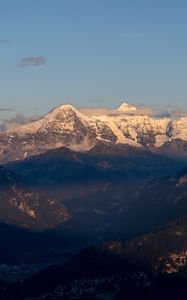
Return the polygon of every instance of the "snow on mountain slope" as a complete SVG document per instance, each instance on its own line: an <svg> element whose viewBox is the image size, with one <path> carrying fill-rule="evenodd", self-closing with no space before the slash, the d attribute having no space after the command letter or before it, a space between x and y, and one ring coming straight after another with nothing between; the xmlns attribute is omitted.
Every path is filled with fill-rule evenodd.
<svg viewBox="0 0 187 300"><path fill-rule="evenodd" d="M137 110L136 107L133 106L128 104L129 103L122 103L117 110L120 111L125 112L136 111Z"/></svg>
<svg viewBox="0 0 187 300"><path fill-rule="evenodd" d="M133 139L127 137L121 129L118 124L117 120L115 120L115 118L111 116L103 116L105 115L97 117L93 116L92 118L96 120L96 122L101 121L107 125L112 131L113 133L116 137L117 138L116 143L127 144L137 147L141 147L141 144L137 143L136 139L133 140ZM97 134L97 139L101 139L102 141L102 138L98 138L100 137Z"/></svg>
<svg viewBox="0 0 187 300"><path fill-rule="evenodd" d="M160 119L151 117L147 115L138 114L138 109L137 112L135 107L123 102L117 110L112 111L95 115L93 109L93 114L86 115L69 104L65 104L58 107L39 120L19 127L14 131L6 131L0 133L0 162L6 162L11 160L20 159L43 152L47 150L64 146L79 151L86 151L93 147L98 141L109 142L113 144L119 143L126 144L136 147L143 147L154 151L171 141L175 142L175 140L187 141L187 117L183 117L177 120L173 120L169 118L164 118Z"/></svg>
<svg viewBox="0 0 187 300"><path fill-rule="evenodd" d="M145 147L152 145L156 146L157 148L157 144L156 137L165 135L166 139L167 137L166 129L170 120L166 118L162 119L155 119L148 116L136 115L119 115L121 116L116 116L116 122L119 128L123 133L126 137L136 141L138 143L139 143Z"/></svg>

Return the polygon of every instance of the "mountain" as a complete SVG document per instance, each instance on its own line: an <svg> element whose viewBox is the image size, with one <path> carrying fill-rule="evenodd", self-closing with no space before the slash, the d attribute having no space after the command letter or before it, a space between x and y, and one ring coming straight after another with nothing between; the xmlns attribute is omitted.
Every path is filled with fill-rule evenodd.
<svg viewBox="0 0 187 300"><path fill-rule="evenodd" d="M59 204L52 198L43 193L40 192L36 189L29 187L21 177L1 166L0 167L0 222L10 224L12 224L28 228L42 229L47 228L53 227L62 222L66 221L69 217L67 210L63 206Z"/></svg>
<svg viewBox="0 0 187 300"><path fill-rule="evenodd" d="M20 294L25 300L28 296L35 298L34 296L44 298L48 296L54 299L98 299L132 299L135 294L136 297L144 296L148 297L144 299L160 299L178 295L179 291L186 292L187 274L187 216L169 224L159 230L128 241L113 241L93 247L86 248L81 251L64 263L57 266L53 266L41 271L22 282L9 287L8 295L13 294L15 299L19 299ZM17 294L18 298L14 296Z"/></svg>
<svg viewBox="0 0 187 300"><path fill-rule="evenodd" d="M171 284L173 276L178 276L186 283L186 240L187 190L187 170L186 166L187 142L187 118L172 120L168 118L155 118L140 114L137 108L124 102L119 108L104 114L86 113L67 104L56 108L44 117L34 122L18 127L15 130L0 132L0 160L3 165L0 169L0 231L2 245L0 249L0 262L15 263L37 264L37 268L33 267L31 274L42 269L39 265L43 260L46 265L56 263L61 265L48 268L19 283L11 284L6 287L9 299L16 299L15 295L24 299L32 294L31 286L34 294L41 293L50 299L72 299L77 294L81 298L93 299L95 291L98 299L102 296L106 299L117 299L118 295L123 299L124 292L130 287L154 290L155 286L160 287ZM22 273L21 280L26 277L27 271L14 271L12 267L10 273ZM91 245L62 264L74 252ZM166 223L184 216L183 220L166 226ZM49 289L55 288L54 295L46 295ZM19 227L8 227L12 224ZM97 247L91 246L100 243Z"/></svg>
<svg viewBox="0 0 187 300"><path fill-rule="evenodd" d="M137 110L136 107L133 106L128 104L129 103L122 103L118 108L117 110L121 112L132 112Z"/></svg>
<svg viewBox="0 0 187 300"><path fill-rule="evenodd" d="M155 178L170 174L185 165L183 162L168 158L151 152L143 148L136 148L132 146L120 144L112 145L108 143L99 142L98 144L88 151L84 152L78 152L64 147L47 151L44 153L21 160L14 161L6 164L7 168L27 179L28 184L40 185L44 184L51 185L67 182L71 183L86 180L87 183L90 180L98 180L111 178L116 180L123 179L130 179L134 180Z"/></svg>
<svg viewBox="0 0 187 300"><path fill-rule="evenodd" d="M183 168L170 176L165 177L151 180L139 186L136 194L133 198L131 202L131 216L143 229L144 224L144 220L146 220L146 227L149 223L154 226L160 223L168 221L179 217L187 213L186 199L187 201L187 168ZM126 224L130 221L127 215ZM138 214L137 216L136 210L138 210Z"/></svg>
<svg viewBox="0 0 187 300"><path fill-rule="evenodd" d="M162 296L167 297L177 294L179 291L186 291L187 275L187 259L186 250L187 244L186 240L187 230L187 216L169 224L157 231L128 241L113 241L93 247L86 248L81 251L64 263L57 266L51 266L46 269L41 271L20 283L17 283L9 287L9 296L11 292L17 300L21 295L25 300L28 296L35 298L34 296L44 298L48 296L52 299L98 299L132 299L132 296L140 297L140 295L149 296L147 299L158 299Z"/></svg>
<svg viewBox="0 0 187 300"><path fill-rule="evenodd" d="M187 158L187 117L183 117L177 120L173 120L169 118L154 118L137 112L136 107L123 103L118 109L105 113L101 112L100 114L92 113L88 115L68 104L65 104L58 107L44 117L34 122L17 127L16 130L0 132L0 162L4 163L9 161L21 159L44 152L47 150L64 146L79 151L86 151L90 149L100 141L112 144L126 144L135 147L143 147L151 151L161 153L165 155Z"/></svg>
<svg viewBox="0 0 187 300"><path fill-rule="evenodd" d="M53 229L49 229L42 231L30 230L16 226L0 223L0 236L1 240L0 255L0 279L3 278L4 273L3 272L4 269L3 266L7 265L7 269L11 269L15 275L18 274L21 279L28 277L27 266L28 265L33 268L30 273L36 273L37 265L38 263L38 269L43 268L51 264L59 263L65 260L70 257L80 249L82 244L84 243L84 239L79 238L79 241L76 236L63 234L61 236L54 233ZM9 276L9 280L12 281L10 274Z"/></svg>
<svg viewBox="0 0 187 300"><path fill-rule="evenodd" d="M186 214L185 216L169 223L157 230L141 236L123 242L119 241L112 241L103 245L103 250L107 250L118 255L127 259L130 264L134 265L138 268L142 268L145 270L160 272L163 274L175 274L182 271L187 267L187 219Z"/></svg>
<svg viewBox="0 0 187 300"><path fill-rule="evenodd" d="M128 237L132 237L136 233L137 235L142 234L148 231L154 230L165 223L180 217L184 216L187 212L187 168L183 168L169 176L166 176L142 182L137 186L135 191L129 199L128 204L128 208L124 207L124 213L118 219L115 223L114 232L124 232L124 227L127 234L128 231Z"/></svg>
<svg viewBox="0 0 187 300"><path fill-rule="evenodd" d="M182 163L153 153L143 148L136 148L131 146L119 144L113 145L99 142L93 149L83 153L76 152L66 148L60 148L51 150L39 155L28 158L22 161L18 161L7 164L7 168L15 172L27 180L29 185L46 192L60 204L64 206L70 214L71 218L55 228L60 231L62 230L67 233L86 237L91 243L119 237L124 238L146 232L162 224L171 216L178 217L178 215L172 202L171 207L170 214L164 213L166 209L165 202L159 204L160 213L156 210L154 201L148 202L148 197L141 193L142 186L150 179L163 181L161 177L171 174L175 174L176 170L182 167ZM180 205L180 214L187 213L187 207ZM147 217L143 218L144 212Z"/></svg>

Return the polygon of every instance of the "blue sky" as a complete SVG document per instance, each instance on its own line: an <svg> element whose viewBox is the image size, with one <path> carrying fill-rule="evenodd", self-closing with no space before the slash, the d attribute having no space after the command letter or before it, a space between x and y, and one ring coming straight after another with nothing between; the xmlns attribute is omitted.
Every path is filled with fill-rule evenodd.
<svg viewBox="0 0 187 300"><path fill-rule="evenodd" d="M187 0L181 0L29 0L0 0L0 108L14 109L12 111L32 114L43 113L64 102L69 102L76 106L103 106L114 107L124 101L132 103L143 103L152 105L169 104L179 106L187 111L187 58Z"/></svg>

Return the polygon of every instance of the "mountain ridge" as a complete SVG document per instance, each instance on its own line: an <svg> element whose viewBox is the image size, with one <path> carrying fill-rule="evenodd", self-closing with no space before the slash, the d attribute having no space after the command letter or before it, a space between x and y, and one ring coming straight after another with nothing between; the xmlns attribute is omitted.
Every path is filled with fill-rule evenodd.
<svg viewBox="0 0 187 300"><path fill-rule="evenodd" d="M83 153L73 151L67 148L60 148L51 150L36 156L30 157L22 161L18 161L7 164L6 167L27 179L29 185L38 188L48 193L50 197L54 198L65 206L70 213L71 217L68 221L60 226L59 230L63 228L69 232L72 230L77 232L77 235L86 235L89 239L94 235L93 239L106 239L122 235L126 237L145 231L149 228L157 226L165 221L169 217L164 214L166 207L165 202L157 201L160 209L163 213L159 213L158 209L154 202L149 200L149 186L154 182L159 180L162 184L162 176L173 176L179 168L184 167L183 163L150 152L142 148L137 148L126 145L119 144L115 145L99 143L89 151ZM183 208L184 199L179 205L179 213L182 214L186 208ZM171 210L168 210L169 216L171 211L174 215L174 199L171 202ZM151 183L147 183L147 190L141 187L152 179ZM143 190L145 197L140 197ZM144 214L148 218L143 218Z"/></svg>
<svg viewBox="0 0 187 300"><path fill-rule="evenodd" d="M137 108L124 102L118 109L106 113L87 115L69 104L64 104L54 109L44 117L34 122L24 125L18 126L15 130L0 132L0 162L5 163L8 161L21 159L44 152L50 149L57 148L64 146L77 151L87 151L94 147L100 141L113 144L126 144L135 147L142 147L150 151L163 154L169 156L187 157L187 117L182 117L177 120L169 118L155 118L145 114L140 113Z"/></svg>

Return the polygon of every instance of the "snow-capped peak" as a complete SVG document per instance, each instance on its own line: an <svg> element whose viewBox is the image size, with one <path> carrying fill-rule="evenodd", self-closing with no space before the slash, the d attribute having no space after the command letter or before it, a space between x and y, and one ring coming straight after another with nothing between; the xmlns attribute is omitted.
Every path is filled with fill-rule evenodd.
<svg viewBox="0 0 187 300"><path fill-rule="evenodd" d="M73 106L69 104L63 104L59 106L52 110L52 112L48 113L45 117L45 119L52 121L57 118L58 120L59 118L60 117L65 117L75 115L80 119L85 120L83 121L87 121L90 119L85 115L83 114L77 109Z"/></svg>
<svg viewBox="0 0 187 300"><path fill-rule="evenodd" d="M126 112L135 111L136 109L137 108L127 103L122 103L118 108L117 110L122 112Z"/></svg>
<svg viewBox="0 0 187 300"><path fill-rule="evenodd" d="M49 116L53 116L60 113L67 112L77 112L77 109L71 105L69 104L63 104L55 108L50 112L46 115L46 117Z"/></svg>
<svg viewBox="0 0 187 300"><path fill-rule="evenodd" d="M56 110L72 110L76 111L77 109L73 106L72 105L67 103L68 104L63 104L55 108L53 111Z"/></svg>

